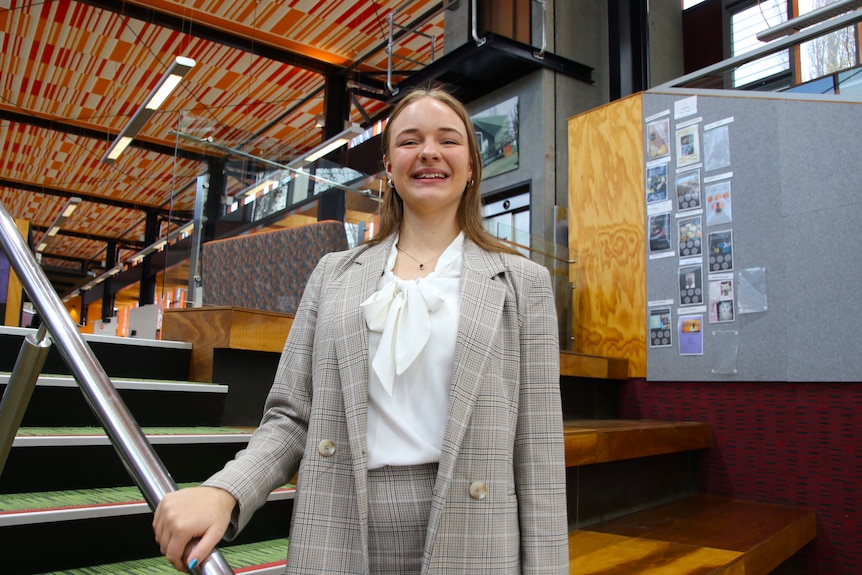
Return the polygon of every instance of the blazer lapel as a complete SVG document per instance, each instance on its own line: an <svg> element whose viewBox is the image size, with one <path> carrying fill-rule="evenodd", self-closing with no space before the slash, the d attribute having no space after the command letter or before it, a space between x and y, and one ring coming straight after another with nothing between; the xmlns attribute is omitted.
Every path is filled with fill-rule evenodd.
<svg viewBox="0 0 862 575"><path fill-rule="evenodd" d="M335 349L342 389L346 420L352 458L363 548L367 551L368 506L367 491L367 412L369 367L368 348L368 331L360 304L375 292L386 263L394 237L361 251L343 264L330 300L340 307L341 322L338 327L339 333L335 335Z"/></svg>
<svg viewBox="0 0 862 575"><path fill-rule="evenodd" d="M483 373L489 360L489 351L497 337L506 294L506 284L497 277L505 271L501 258L496 254L487 252L468 239L464 246L464 255L460 289L461 307L446 428L444 436L426 542L426 556L430 555L440 516L452 480L455 464L472 411L475 405Z"/></svg>

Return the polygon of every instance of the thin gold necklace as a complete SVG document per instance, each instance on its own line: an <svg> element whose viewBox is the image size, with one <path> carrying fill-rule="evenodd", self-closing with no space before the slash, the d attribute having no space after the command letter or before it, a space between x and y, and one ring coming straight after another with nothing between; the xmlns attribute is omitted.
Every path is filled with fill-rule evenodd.
<svg viewBox="0 0 862 575"><path fill-rule="evenodd" d="M399 244L396 244L396 249L415 261L419 264L419 270L425 270L425 265L434 261L440 257L445 250L432 258L422 261L416 258L401 248Z"/></svg>

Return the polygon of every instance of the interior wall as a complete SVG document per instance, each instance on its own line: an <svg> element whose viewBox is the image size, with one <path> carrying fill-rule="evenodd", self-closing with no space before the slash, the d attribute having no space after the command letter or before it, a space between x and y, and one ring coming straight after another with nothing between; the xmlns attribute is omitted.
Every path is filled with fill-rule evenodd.
<svg viewBox="0 0 862 575"><path fill-rule="evenodd" d="M546 85L546 73L539 70L501 89L470 103L468 107L471 114L477 114L514 97L518 97L518 169L483 178L482 195L486 196L527 183L531 190L531 230L527 230L533 235L544 238L550 237L545 222L552 221L554 195L553 180L553 170L547 168L547 160L554 158L554 142L549 140L546 132L549 126L554 126L553 106L548 104L548 91Z"/></svg>
<svg viewBox="0 0 862 575"><path fill-rule="evenodd" d="M636 94L571 118L568 123L569 175L569 247L571 256L577 260L575 328L573 351L594 355L627 358L629 366L629 377L644 377L646 372L645 281L645 210L642 111L641 95Z"/></svg>
<svg viewBox="0 0 862 575"><path fill-rule="evenodd" d="M648 23L649 27L649 86L655 86L663 84L684 75L683 23L682 14L679 1L654 1L649 3Z"/></svg>

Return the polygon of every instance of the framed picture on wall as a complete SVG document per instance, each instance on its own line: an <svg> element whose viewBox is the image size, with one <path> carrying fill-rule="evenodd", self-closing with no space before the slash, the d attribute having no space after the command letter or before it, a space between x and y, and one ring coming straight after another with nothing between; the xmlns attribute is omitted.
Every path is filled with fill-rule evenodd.
<svg viewBox="0 0 862 575"><path fill-rule="evenodd" d="M472 116L473 122L483 161L483 179L517 169L519 164L519 98L516 96L493 106Z"/></svg>

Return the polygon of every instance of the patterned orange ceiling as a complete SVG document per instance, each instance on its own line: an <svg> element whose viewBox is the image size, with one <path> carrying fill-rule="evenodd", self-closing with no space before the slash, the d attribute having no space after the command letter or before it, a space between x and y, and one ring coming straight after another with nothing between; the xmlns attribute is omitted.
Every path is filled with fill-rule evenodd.
<svg viewBox="0 0 862 575"><path fill-rule="evenodd" d="M75 235L55 235L45 252L42 264L77 269L83 260L102 265L108 240L118 240L121 260L142 246L147 210L160 209L163 215L192 210L196 177L207 170L206 157L221 153L176 136L176 130L264 158L287 161L322 142L322 130L315 127L315 117L323 113L325 77L319 70L347 71L349 85L363 88L352 94L350 120L360 124L385 112L386 45L390 13L396 12L395 24L420 30L397 43L395 63L400 71L416 70L432 60L432 37L437 55L442 55L444 17L438 0L225 0L151 1L0 0L0 201L14 217L31 221L36 243L62 210L68 195L79 195L84 201L63 228ZM135 140L154 149L133 146L113 165L101 163L102 156L177 55L197 61L178 89L143 128ZM228 178L229 194L249 183ZM233 158L230 172L243 172L243 161ZM367 85L369 72L381 78L376 85ZM319 63L318 71L309 68L308 62Z"/></svg>

